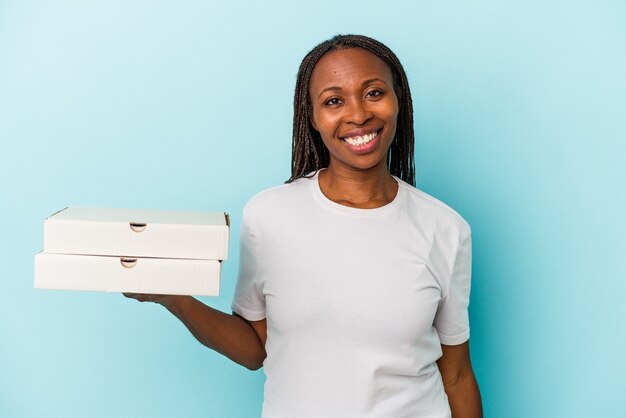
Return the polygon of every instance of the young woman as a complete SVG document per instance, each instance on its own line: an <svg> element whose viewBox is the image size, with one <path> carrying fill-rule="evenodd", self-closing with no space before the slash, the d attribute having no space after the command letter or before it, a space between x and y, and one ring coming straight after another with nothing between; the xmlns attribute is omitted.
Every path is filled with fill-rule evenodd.
<svg viewBox="0 0 626 418"><path fill-rule="evenodd" d="M188 296L127 295L139 300L161 303L182 321L200 342L251 369L264 368L266 378L263 414L265 418L339 417L432 418L482 418L480 395L470 362L468 312L471 266L470 226L452 209L414 187L412 105L406 74L394 53L378 41L362 36L344 34L319 44L304 59L299 69L294 101L292 175L287 184L264 191L253 198L245 207L241 232L240 270L231 315L217 311Z"/></svg>

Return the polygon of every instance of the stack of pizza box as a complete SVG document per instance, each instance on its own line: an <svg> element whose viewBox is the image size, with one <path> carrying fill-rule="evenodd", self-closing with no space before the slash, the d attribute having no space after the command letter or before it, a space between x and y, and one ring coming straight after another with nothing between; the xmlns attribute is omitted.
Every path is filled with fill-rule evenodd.
<svg viewBox="0 0 626 418"><path fill-rule="evenodd" d="M35 256L35 288L140 293L214 296L219 295L221 262L227 258L229 237L229 218L227 213L72 207L54 213L44 221L44 250Z"/></svg>

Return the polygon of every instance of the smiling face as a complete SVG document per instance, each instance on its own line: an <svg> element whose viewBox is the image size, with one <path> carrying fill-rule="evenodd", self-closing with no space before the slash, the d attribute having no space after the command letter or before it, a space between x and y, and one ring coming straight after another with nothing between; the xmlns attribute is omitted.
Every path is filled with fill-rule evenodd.
<svg viewBox="0 0 626 418"><path fill-rule="evenodd" d="M330 154L329 169L367 170L374 168L386 168L388 151L395 135L398 112L398 101L394 88L393 76L388 65L374 54L359 48L333 50L323 56L315 66L310 80L309 93L312 105L311 124L319 133Z"/></svg>

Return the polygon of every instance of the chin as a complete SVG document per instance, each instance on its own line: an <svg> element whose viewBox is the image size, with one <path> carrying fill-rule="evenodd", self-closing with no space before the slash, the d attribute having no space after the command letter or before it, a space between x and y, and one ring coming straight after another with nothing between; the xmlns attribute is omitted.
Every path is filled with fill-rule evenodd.
<svg viewBox="0 0 626 418"><path fill-rule="evenodd" d="M349 159L345 159L341 161L341 165L342 165L355 170L365 171L374 169L382 166L386 168L386 157L381 159L377 158L373 160L366 160L365 158L356 160Z"/></svg>

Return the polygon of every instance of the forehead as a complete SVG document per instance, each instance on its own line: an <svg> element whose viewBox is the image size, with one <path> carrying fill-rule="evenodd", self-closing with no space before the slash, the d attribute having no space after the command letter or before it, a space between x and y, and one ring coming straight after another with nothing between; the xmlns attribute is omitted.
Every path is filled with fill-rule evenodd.
<svg viewBox="0 0 626 418"><path fill-rule="evenodd" d="M309 87L311 92L317 91L332 85L340 86L344 84L356 83L359 84L364 80L375 78L379 78L390 84L394 83L390 67L381 59L374 54L361 48L350 48L335 50L324 55L318 62L314 68L312 73Z"/></svg>

